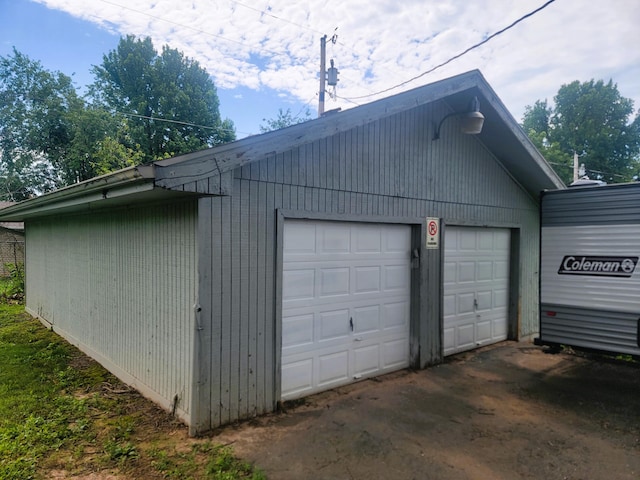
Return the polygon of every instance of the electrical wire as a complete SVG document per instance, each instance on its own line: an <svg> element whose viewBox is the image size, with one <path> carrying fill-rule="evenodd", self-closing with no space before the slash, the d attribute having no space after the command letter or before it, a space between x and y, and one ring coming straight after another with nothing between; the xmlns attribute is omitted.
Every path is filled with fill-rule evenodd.
<svg viewBox="0 0 640 480"><path fill-rule="evenodd" d="M178 124L186 126L190 126L198 128L208 129L233 133L239 133L248 135L252 134L245 132L239 132L233 129L201 125L182 121L167 119L162 118L129 113L117 111L114 113L121 115L131 117L139 118L156 121Z"/></svg>
<svg viewBox="0 0 640 480"><path fill-rule="evenodd" d="M240 2L235 0L230 0L234 3L241 6L254 11L273 18L300 28L308 30L321 35L324 35L324 32L305 26L283 18L276 15L270 12L264 11L251 6Z"/></svg>
<svg viewBox="0 0 640 480"><path fill-rule="evenodd" d="M440 64L408 80L393 86L371 94L347 98L340 97L344 100L356 100L378 95L385 93L408 84L436 70L441 68L455 60L465 55L471 51L485 44L497 36L507 31L526 19L534 15L547 7L557 0L548 0L546 3L536 9L521 17L506 27L490 35L486 38Z"/></svg>

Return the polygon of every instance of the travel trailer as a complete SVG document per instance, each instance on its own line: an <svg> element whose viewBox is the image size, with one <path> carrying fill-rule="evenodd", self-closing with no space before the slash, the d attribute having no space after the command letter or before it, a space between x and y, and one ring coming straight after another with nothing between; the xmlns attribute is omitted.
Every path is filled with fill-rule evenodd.
<svg viewBox="0 0 640 480"><path fill-rule="evenodd" d="M540 306L540 334L536 343L550 345L564 345L613 353L640 356L640 268L638 262L640 255L640 182L613 185L576 187L543 192L541 199Z"/></svg>

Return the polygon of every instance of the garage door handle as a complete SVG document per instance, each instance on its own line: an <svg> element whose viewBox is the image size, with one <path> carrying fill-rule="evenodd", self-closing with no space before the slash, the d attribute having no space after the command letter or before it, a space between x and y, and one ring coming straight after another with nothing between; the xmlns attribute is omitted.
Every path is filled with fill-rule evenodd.
<svg viewBox="0 0 640 480"><path fill-rule="evenodd" d="M354 330L354 326L352 317L350 317L350 328L353 333Z"/></svg>

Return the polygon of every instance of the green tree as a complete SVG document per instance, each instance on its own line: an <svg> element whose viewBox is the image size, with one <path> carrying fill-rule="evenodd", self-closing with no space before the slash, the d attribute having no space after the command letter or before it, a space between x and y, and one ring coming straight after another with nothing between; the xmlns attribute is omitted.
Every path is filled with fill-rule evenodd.
<svg viewBox="0 0 640 480"><path fill-rule="evenodd" d="M188 58L178 51L165 46L160 54L155 51L150 38L136 39L133 35L121 39L117 48L103 56L102 64L93 68L95 81L90 88L90 93L94 100L114 113L128 115L129 135L134 145L138 145L147 161L188 152L235 140L235 131L230 120L221 120L219 112L219 102L216 88L208 73L195 61Z"/></svg>
<svg viewBox="0 0 640 480"><path fill-rule="evenodd" d="M267 124L261 124L259 128L261 133L277 130L307 121L312 117L308 109L306 109L304 117L293 117L293 116L289 108L285 111L279 108L277 117L273 119L262 119Z"/></svg>
<svg viewBox="0 0 640 480"><path fill-rule="evenodd" d="M39 62L32 61L14 48L12 55L0 58L0 196L12 200L21 200L52 189L62 184L62 179L53 173L53 169L63 158L71 136L68 112L78 107L81 102L73 87L70 77L58 72L53 73L45 70Z"/></svg>
<svg viewBox="0 0 640 480"><path fill-rule="evenodd" d="M584 163L591 178L601 178L612 184L630 180L637 175L640 167L640 121L638 116L631 122L634 111L632 100L621 96L616 86L611 80L607 83L592 80L584 83L577 81L562 86L554 98L555 108L549 108L546 101L538 101L532 106L526 107L522 126L532 141L536 145L566 183L570 183L572 179L574 152L580 154L580 163Z"/></svg>
<svg viewBox="0 0 640 480"><path fill-rule="evenodd" d="M21 200L110 171L131 165L142 158L128 134L128 126L121 117L115 117L104 109L92 107L78 96L70 77L58 72L46 71L39 62L32 60L14 49L12 55L0 59L0 198L11 200ZM123 144L115 151L113 141Z"/></svg>

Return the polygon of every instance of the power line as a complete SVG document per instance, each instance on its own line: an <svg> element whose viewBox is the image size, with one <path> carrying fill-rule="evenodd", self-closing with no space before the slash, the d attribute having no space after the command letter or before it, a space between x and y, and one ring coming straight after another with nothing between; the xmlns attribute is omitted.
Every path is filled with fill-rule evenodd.
<svg viewBox="0 0 640 480"><path fill-rule="evenodd" d="M353 97L347 98L340 97L344 100L354 100L366 98L373 96L382 94L405 85L418 79L442 67L463 56L469 52L483 45L492 39L512 28L519 23L539 12L551 4L555 2L555 0L550 0L541 6L516 20L508 26L492 34L480 42L468 48L462 52L450 58L444 62L408 80L401 83L377 92L376 93Z"/></svg>
<svg viewBox="0 0 640 480"><path fill-rule="evenodd" d="M163 122L172 123L189 126L206 129L217 130L219 129L217 127L207 126L181 121L175 120L165 119L157 117L148 116L137 114L128 113L116 111L115 113L126 116L134 117Z"/></svg>
<svg viewBox="0 0 640 480"><path fill-rule="evenodd" d="M198 128L209 129L217 131L223 131L233 133L240 133L250 135L252 134L245 132L238 132L234 130L226 128L201 125L182 121L167 119L130 113L116 111L115 113L120 115L151 120L155 121L178 124L186 126L190 126Z"/></svg>
<svg viewBox="0 0 640 480"><path fill-rule="evenodd" d="M245 4L235 0L231 0L235 3L241 6L254 11L281 21L303 29L305 29L324 36L324 33L310 27L302 25L280 17L270 12L258 9L249 5Z"/></svg>

